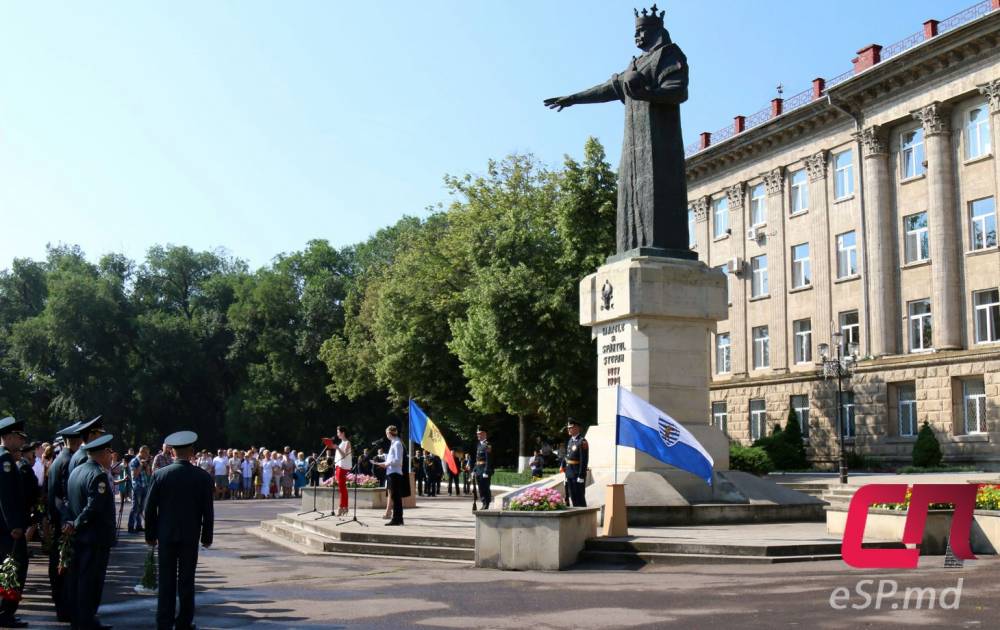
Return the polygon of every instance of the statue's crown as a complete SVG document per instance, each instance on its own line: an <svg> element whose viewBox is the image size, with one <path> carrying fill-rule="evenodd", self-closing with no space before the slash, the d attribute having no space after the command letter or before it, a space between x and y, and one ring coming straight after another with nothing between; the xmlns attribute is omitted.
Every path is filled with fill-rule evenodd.
<svg viewBox="0 0 1000 630"><path fill-rule="evenodd" d="M666 12L661 10L659 12L655 3L648 9L642 9L641 11L634 9L634 13L636 18L636 26L644 25L663 26L663 18Z"/></svg>

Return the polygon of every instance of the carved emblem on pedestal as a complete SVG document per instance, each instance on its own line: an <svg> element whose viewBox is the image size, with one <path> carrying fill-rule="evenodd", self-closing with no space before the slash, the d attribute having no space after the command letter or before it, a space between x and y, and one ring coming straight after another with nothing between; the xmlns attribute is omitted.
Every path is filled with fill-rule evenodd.
<svg viewBox="0 0 1000 630"><path fill-rule="evenodd" d="M599 310L604 311L610 311L613 307L613 287L609 280L605 280L601 293L601 305Z"/></svg>

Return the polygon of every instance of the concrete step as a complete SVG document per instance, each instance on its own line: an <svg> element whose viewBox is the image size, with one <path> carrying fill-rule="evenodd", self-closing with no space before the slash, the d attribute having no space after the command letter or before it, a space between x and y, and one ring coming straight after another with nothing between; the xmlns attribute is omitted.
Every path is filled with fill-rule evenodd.
<svg viewBox="0 0 1000 630"><path fill-rule="evenodd" d="M261 526L244 528L246 533L268 543L274 544L293 552L303 555L324 555L324 552L305 545L301 545L283 537L266 530Z"/></svg>
<svg viewBox="0 0 1000 630"><path fill-rule="evenodd" d="M840 560L840 554L822 554L778 556L733 555L713 554L660 553L648 552L632 553L626 552L589 550L585 550L580 554L579 561L612 564L695 564L699 565L710 564L768 564L833 560Z"/></svg>
<svg viewBox="0 0 1000 630"><path fill-rule="evenodd" d="M828 484L823 484L800 482L778 482L779 485L789 489L804 493L814 497L822 499L824 494L828 489Z"/></svg>
<svg viewBox="0 0 1000 630"><path fill-rule="evenodd" d="M325 554L355 556L375 556L402 559L411 559L415 558L469 563L474 560L474 540L472 547L422 544L404 544L396 541L407 538L414 539L420 537L409 537L349 532L340 532L340 538L334 538L312 528L305 528L281 519L263 521L258 528L248 528L248 532L258 537L301 553L310 554ZM382 542L361 542L357 538Z"/></svg>
<svg viewBox="0 0 1000 630"><path fill-rule="evenodd" d="M330 524L325 521L318 523L314 521L298 519L291 515L282 514L278 516L278 520L287 525L315 533L334 540L349 542L356 542L409 545L440 547L452 547L474 549L475 543L474 538L446 537L422 535L386 533L371 531L364 529L345 529L352 526L346 525L342 528L332 529Z"/></svg>
<svg viewBox="0 0 1000 630"><path fill-rule="evenodd" d="M323 545L324 551L355 555L375 556L392 556L412 558L430 558L439 559L473 561L475 556L474 549L447 547L356 542L326 541Z"/></svg>
<svg viewBox="0 0 1000 630"><path fill-rule="evenodd" d="M584 549L593 551L616 552L624 552L634 554L652 553L657 554L706 555L733 557L737 556L760 557L786 557L820 555L839 555L841 546L839 541L807 543L794 543L767 545L720 544L647 540L622 540L595 538L587 540Z"/></svg>

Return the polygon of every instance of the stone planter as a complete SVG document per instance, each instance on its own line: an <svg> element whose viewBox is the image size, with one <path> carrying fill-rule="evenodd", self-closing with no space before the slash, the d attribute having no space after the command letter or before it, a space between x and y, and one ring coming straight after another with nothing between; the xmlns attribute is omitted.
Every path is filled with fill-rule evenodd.
<svg viewBox="0 0 1000 630"><path fill-rule="evenodd" d="M972 549L974 553L993 554L1000 553L1000 511L982 510L975 510L974 515L974 522L972 528Z"/></svg>
<svg viewBox="0 0 1000 630"><path fill-rule="evenodd" d="M303 512L313 510L313 494L317 495L315 509L325 512L336 509L339 504L339 499L336 486L326 487L307 487L302 488L301 504ZM386 509L386 492L384 488L358 488L357 493L357 508L362 509ZM354 489L348 487L348 498L349 506L353 508L354 503Z"/></svg>
<svg viewBox="0 0 1000 630"><path fill-rule="evenodd" d="M996 554L1000 548L1000 511L976 510L974 516L971 537L971 547L974 554ZM881 509L869 509L864 536L866 541L871 540L902 541L907 516L907 512ZM946 545L950 530L953 510L929 510L922 542L920 547L922 554L941 555L945 553ZM827 508L827 532L842 537L846 524L847 512L846 508Z"/></svg>
<svg viewBox="0 0 1000 630"><path fill-rule="evenodd" d="M477 567L507 570L562 570L575 563L587 539L596 537L598 507L586 507L547 512L485 510L476 512L475 563Z"/></svg>

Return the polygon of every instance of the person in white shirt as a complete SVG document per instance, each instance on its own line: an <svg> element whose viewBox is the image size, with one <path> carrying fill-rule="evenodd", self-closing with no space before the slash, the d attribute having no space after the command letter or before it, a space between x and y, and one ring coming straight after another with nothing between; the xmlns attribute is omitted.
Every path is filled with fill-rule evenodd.
<svg viewBox="0 0 1000 630"><path fill-rule="evenodd" d="M351 472L352 466L352 446L348 438L347 428L343 426L337 426L337 433L338 442L335 448L335 476L339 494L340 494L338 516L342 516L348 513L347 475Z"/></svg>
<svg viewBox="0 0 1000 630"><path fill-rule="evenodd" d="M403 447L398 435L398 430L395 425L391 425L386 428L386 436L391 442L390 448L384 462L375 462L376 465L385 469L387 477L387 484L392 502L392 519L384 525L391 526L400 526L404 524L402 499L410 494L409 489L408 479L404 479L403 470Z"/></svg>
<svg viewBox="0 0 1000 630"><path fill-rule="evenodd" d="M218 455L213 460L215 484L215 496L216 500L224 498L228 483L228 458L223 449L218 449Z"/></svg>

